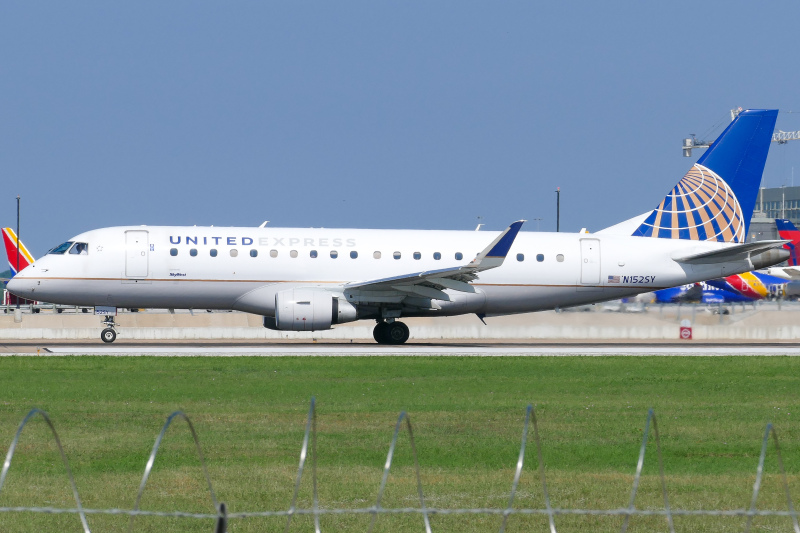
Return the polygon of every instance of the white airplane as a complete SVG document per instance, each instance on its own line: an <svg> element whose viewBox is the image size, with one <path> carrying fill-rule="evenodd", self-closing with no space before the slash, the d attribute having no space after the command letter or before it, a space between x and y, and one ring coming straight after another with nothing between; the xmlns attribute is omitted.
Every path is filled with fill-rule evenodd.
<svg viewBox="0 0 800 533"><path fill-rule="evenodd" d="M396 230L181 227L115 227L87 231L60 245L12 278L7 289L21 297L62 304L102 307L137 307L235 310L262 315L267 329L313 331L360 319L375 319L374 339L379 343L402 344L410 337L408 327L398 320L402 317L476 314L479 318L582 305L735 274L776 264L789 257L783 240L744 243L778 110L749 110L741 113L654 210L596 233L518 233L524 221L516 221L494 238L483 231L424 231ZM107 316L101 338L108 343L116 338L113 316ZM647 177L651 169L628 169Z"/></svg>

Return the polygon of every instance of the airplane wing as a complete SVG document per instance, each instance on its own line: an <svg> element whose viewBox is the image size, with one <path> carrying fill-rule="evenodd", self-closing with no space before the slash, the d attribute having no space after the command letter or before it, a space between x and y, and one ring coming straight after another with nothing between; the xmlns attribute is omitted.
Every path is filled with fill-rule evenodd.
<svg viewBox="0 0 800 533"><path fill-rule="evenodd" d="M439 300L450 301L450 297L442 290L449 289L462 292L474 293L475 289L469 282L477 279L479 272L498 267L502 265L524 221L520 220L513 223L469 263L465 265L451 268L417 272L404 275L345 284L343 288L351 301L382 303L399 303L409 296Z"/></svg>
<svg viewBox="0 0 800 533"><path fill-rule="evenodd" d="M673 258L677 262L691 264L706 264L739 261L739 260L745 260L754 255L776 248L780 248L789 241L785 240L768 240L735 245L718 250L710 251L687 256Z"/></svg>

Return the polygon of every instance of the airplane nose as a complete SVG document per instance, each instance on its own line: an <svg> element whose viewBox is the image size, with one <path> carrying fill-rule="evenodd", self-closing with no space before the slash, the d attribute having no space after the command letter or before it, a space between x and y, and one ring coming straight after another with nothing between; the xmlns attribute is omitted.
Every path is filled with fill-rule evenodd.
<svg viewBox="0 0 800 533"><path fill-rule="evenodd" d="M32 287L32 283L26 279L15 276L15 277L8 281L6 287L8 291L16 296L23 297L25 292L30 292Z"/></svg>

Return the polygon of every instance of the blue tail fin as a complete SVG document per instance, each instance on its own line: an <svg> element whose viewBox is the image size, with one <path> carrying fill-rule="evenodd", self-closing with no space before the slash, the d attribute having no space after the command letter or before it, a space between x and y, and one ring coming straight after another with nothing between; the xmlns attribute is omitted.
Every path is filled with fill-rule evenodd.
<svg viewBox="0 0 800 533"><path fill-rule="evenodd" d="M744 242L752 215L778 111L774 110L747 110L740 113L685 176L635 231L634 236L713 241L736 243Z"/></svg>

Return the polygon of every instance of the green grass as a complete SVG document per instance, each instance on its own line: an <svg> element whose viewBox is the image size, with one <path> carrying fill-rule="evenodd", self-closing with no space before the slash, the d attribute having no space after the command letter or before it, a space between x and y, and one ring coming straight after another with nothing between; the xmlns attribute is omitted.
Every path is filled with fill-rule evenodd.
<svg viewBox="0 0 800 533"><path fill-rule="evenodd" d="M426 497L431 507L505 507L519 448L525 405L533 403L537 414L553 506L604 509L626 507L648 407L656 409L672 507L696 509L748 507L764 428L769 421L777 428L796 506L800 506L800 359L777 357L697 358L635 357L482 358L456 357L119 358L88 357L0 358L0 449L8 446L21 419L33 406L46 410L53 419L66 450L84 505L91 508L132 508L147 457L167 415L182 408L195 423L218 497L233 511L278 510L289 506L310 396L317 397L319 489L322 507L367 507L374 501L395 422L401 410L409 412L414 428ZM0 506L27 505L74 506L63 468L41 418L25 429L0 499ZM168 433L143 498L143 509L213 512L187 427L178 421ZM407 436L402 435L383 505L416 506L416 491ZM0 512L0 531L79 531L78 517ZM516 506L543 507L532 438ZM638 503L639 508L662 508L654 446L649 446ZM433 531L497 531L499 517L433 517ZM774 451L771 447L759 507L785 510ZM677 531L740 531L745 522L738 518L676 518ZM136 531L210 531L208 521L144 518L136 520ZM618 531L620 518L559 517L558 531ZM379 517L376 531L422 531L419 516ZM369 517L323 517L323 530L365 531ZM283 520L251 519L231 522L230 531L283 531ZM124 531L128 521L120 517L91 515L88 520L93 531ZM546 530L546 520L540 517L511 517L507 531ZM666 530L664 519L633 519L630 531ZM756 526L776 531L792 531L789 519L757 519ZM299 504L310 506L310 477L304 479ZM302 517L294 521L292 531L308 531L311 521Z"/></svg>

